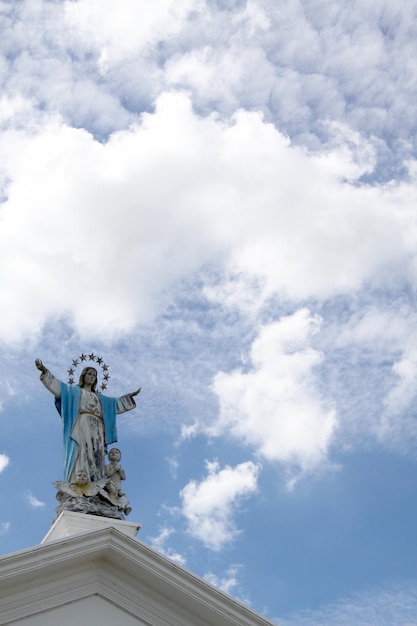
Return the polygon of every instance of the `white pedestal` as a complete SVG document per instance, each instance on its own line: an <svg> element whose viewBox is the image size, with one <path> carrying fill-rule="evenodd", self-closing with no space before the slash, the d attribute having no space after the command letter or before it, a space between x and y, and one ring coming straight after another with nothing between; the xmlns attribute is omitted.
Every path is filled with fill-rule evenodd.
<svg viewBox="0 0 417 626"><path fill-rule="evenodd" d="M129 536L135 537L142 526L137 523L80 513L67 511L63 511L51 527L49 531L42 541L42 544L61 539L69 536L85 534L100 529L112 527Z"/></svg>

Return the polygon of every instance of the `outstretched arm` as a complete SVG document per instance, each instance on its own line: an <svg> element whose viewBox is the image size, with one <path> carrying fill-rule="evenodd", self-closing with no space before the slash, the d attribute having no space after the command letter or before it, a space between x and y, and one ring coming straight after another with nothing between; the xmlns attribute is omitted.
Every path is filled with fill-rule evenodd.
<svg viewBox="0 0 417 626"><path fill-rule="evenodd" d="M54 377L46 367L45 367L40 359L36 359L35 364L37 368L41 373L40 380L50 392L54 394L55 397L59 398L61 395L61 384L59 380Z"/></svg>
<svg viewBox="0 0 417 626"><path fill-rule="evenodd" d="M132 409L136 407L135 397L140 393L141 389L142 388L138 388L137 390L126 394L118 399L117 397L117 402L116 413L119 414Z"/></svg>

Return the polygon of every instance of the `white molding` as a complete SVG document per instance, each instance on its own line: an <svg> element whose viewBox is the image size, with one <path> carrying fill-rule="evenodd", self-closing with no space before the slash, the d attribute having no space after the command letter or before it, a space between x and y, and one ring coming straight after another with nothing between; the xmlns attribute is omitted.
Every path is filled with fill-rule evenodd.
<svg viewBox="0 0 417 626"><path fill-rule="evenodd" d="M111 525L101 529L52 541L0 558L0 625L67 604L69 613L71 602L94 595L104 598L122 611L154 626L272 626L272 622L264 618L133 537L127 535Z"/></svg>

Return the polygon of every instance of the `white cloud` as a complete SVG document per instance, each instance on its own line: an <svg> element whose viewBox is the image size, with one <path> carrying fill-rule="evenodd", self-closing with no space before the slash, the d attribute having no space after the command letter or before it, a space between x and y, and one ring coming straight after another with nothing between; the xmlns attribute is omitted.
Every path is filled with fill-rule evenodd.
<svg viewBox="0 0 417 626"><path fill-rule="evenodd" d="M280 617L275 620L282 626L393 626L415 626L417 610L417 584L415 580L410 580L399 584L371 589L340 600L336 603L323 606L317 609L301 611L286 618Z"/></svg>
<svg viewBox="0 0 417 626"><path fill-rule="evenodd" d="M382 443L390 448L405 452L414 451L417 438L417 426L415 418L415 402L417 395L416 387L417 383L417 337L414 326L406 339L406 343L400 356L394 363L392 367L393 379L393 384L384 398L384 408L376 432L377 436Z"/></svg>
<svg viewBox="0 0 417 626"><path fill-rule="evenodd" d="M87 46L96 48L99 52L99 67L102 72L106 72L111 66L138 54L147 46L152 45L176 35L192 10L196 10L203 4L198 0L159 0L151 5L144 0L122 0L116 5L110 0L80 0L76 3L72 2L65 2L65 9L66 17L74 35L78 35Z"/></svg>
<svg viewBox="0 0 417 626"><path fill-rule="evenodd" d="M377 145L382 158L391 157L395 163L397 155L413 155L410 131L416 119L412 106L416 85L412 60L416 52L416 43L409 25L413 22L412 2L405 1L393 7L389 0L379 3L355 2L353 11L343 7L335 12L332 3L322 2L320 12L308 1L302 5L296 0L281 2L263 0L234 6L232 11L208 9L206 19L191 26L198 31L198 44L191 50L178 46L164 65L167 83L192 88L195 101L203 109L213 102L218 110L229 114L239 106L263 110L274 119L277 125L302 144L316 149L323 144L323 129L318 121L337 120L369 136L378 135ZM401 139L392 151L392 141L388 146L384 138L387 134ZM186 29L181 35L185 41L189 41Z"/></svg>
<svg viewBox="0 0 417 626"><path fill-rule="evenodd" d="M292 465L306 471L324 461L337 425L335 410L329 407L317 387L317 381L314 370L322 361L323 355L310 346L311 337L320 329L320 318L311 315L307 309L302 309L278 321L261 327L257 339L253 342L250 355L251 366L246 370L239 369L229 373L219 372L214 379L213 388L220 400L220 418L210 430L213 434L220 435L230 434L237 439L250 446L265 459Z"/></svg>
<svg viewBox="0 0 417 626"><path fill-rule="evenodd" d="M0 454L0 473L8 466L10 459L7 455L3 454Z"/></svg>
<svg viewBox="0 0 417 626"><path fill-rule="evenodd" d="M44 507L45 503L37 499L31 492L27 492L26 497L28 503L31 507L35 509Z"/></svg>
<svg viewBox="0 0 417 626"><path fill-rule="evenodd" d="M414 453L417 439L417 426L415 418L415 407L417 376L417 337L416 328L417 318L413 303L401 294L397 298L360 306L342 324L339 318L333 326L328 327L325 339L325 351L334 349L338 359L346 362L345 375L349 368L356 371L351 380L344 377L345 390L335 391L340 405L342 396L348 389L355 388L354 399L349 398L349 408L342 419L340 438L347 442L354 435L361 437L366 433L388 448L404 453Z"/></svg>
<svg viewBox="0 0 417 626"><path fill-rule="evenodd" d="M417 216L412 208L417 198L415 183L383 187L361 187L343 181L358 175L366 165L344 149L313 156L294 146L260 115L240 112L229 121L195 115L187 96L169 93L159 99L154 114L144 114L139 125L113 135L106 144L99 143L86 131L68 127L57 118L48 118L35 130L3 133L1 154L8 198L2 205L1 257L2 289L1 339L12 341L37 332L48 318L67 317L79 332L95 336L127 330L156 313L163 298L181 279L201 269L207 262L224 263L223 270L246 276L248 281L263 286L263 298L277 293L300 301L311 296L325 298L359 289L367 280L380 284L395 279L400 272L414 284L416 278Z"/></svg>
<svg viewBox="0 0 417 626"><path fill-rule="evenodd" d="M374 304L370 306L362 305L343 325L337 324L331 337L332 343L338 348L356 345L368 353L371 349L374 354L379 346L378 357L397 355L405 347L416 320L414 313L407 304L400 301L399 303L394 302L388 303Z"/></svg>
<svg viewBox="0 0 417 626"><path fill-rule="evenodd" d="M416 54L416 43L413 31L413 3L406 0L394 4L388 0L375 3L354 1L352 11L343 6L336 11L329 0L323 2L318 12L310 2L263 0L229 4L208 2L201 0L160 0L151 6L143 0L123 0L116 5L108 0L84 0L56 3L24 0L12 9L6 4L0 15L0 27L4 35L0 44L0 79L3 95L13 98L18 94L33 101L34 110L60 111L70 123L104 133L130 125L136 112L149 109L153 100L168 86L179 86L190 90L199 109L204 111L216 109L229 116L239 107L263 111L285 132L300 144L317 150L329 137L320 122L335 120L376 139L383 171L387 160L391 162L390 172L413 154L412 130L417 122L414 105L416 85L413 61Z"/></svg>
<svg viewBox="0 0 417 626"><path fill-rule="evenodd" d="M198 423L194 423L189 425L185 425L185 424L181 426L180 439L180 441L191 439L198 434L199 430Z"/></svg>
<svg viewBox="0 0 417 626"><path fill-rule="evenodd" d="M227 466L222 469L217 461L210 462L206 461L208 476L199 483L195 481L191 481L181 490L180 494L182 501L182 513L188 522L188 532L196 538L203 542L205 546L213 550L219 550L237 537L240 531L236 528L233 518L234 510L243 498L251 495L257 491L257 478L260 470L259 466L250 461L238 465L234 468Z"/></svg>
<svg viewBox="0 0 417 626"><path fill-rule="evenodd" d="M239 585L239 578L238 580L239 570L242 568L238 565L235 564L228 567L225 572L225 576L219 576L209 571L204 577L204 579L224 592L230 595L232 594L237 597L236 591ZM247 604L247 600L245 600Z"/></svg>
<svg viewBox="0 0 417 626"><path fill-rule="evenodd" d="M10 528L11 524L10 522L4 522L0 523L0 534L4 534L7 533Z"/></svg>
<svg viewBox="0 0 417 626"><path fill-rule="evenodd" d="M207 101L215 101L220 111L224 112L224 108L228 114L241 107L241 95L242 86L250 82L252 88L251 103L246 95L246 106L265 102L267 92L273 79L274 69L271 63L266 59L264 51L259 48L243 47L239 44L221 49L209 45L188 51L181 55L171 57L165 65L165 80L169 87L192 89L195 102L205 110ZM226 100L227 106L223 105Z"/></svg>
<svg viewBox="0 0 417 626"><path fill-rule="evenodd" d="M184 556L177 552L172 548L166 546L166 543L171 536L175 531L173 528L163 527L160 531L158 535L150 538L150 542L152 547L156 550L160 552L181 566L186 566L186 560Z"/></svg>
<svg viewBox="0 0 417 626"><path fill-rule="evenodd" d="M168 457L166 459L169 466L170 471L171 475L173 478L177 478L177 476L179 464L178 460L174 457Z"/></svg>
<svg viewBox="0 0 417 626"><path fill-rule="evenodd" d="M403 354L400 360L396 361L393 366L393 371L396 375L398 380L397 384L390 391L386 399L387 410L391 413L401 413L417 395L417 349L408 349Z"/></svg>

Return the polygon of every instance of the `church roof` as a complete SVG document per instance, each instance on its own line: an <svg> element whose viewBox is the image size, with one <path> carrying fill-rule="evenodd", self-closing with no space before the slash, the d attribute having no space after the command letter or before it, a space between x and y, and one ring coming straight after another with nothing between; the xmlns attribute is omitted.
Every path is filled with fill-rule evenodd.
<svg viewBox="0 0 417 626"><path fill-rule="evenodd" d="M105 626L142 624L152 626L272 626L271 622L125 532L109 519L108 524L94 530L53 540L0 558L0 624L19 623L23 619L27 625L71 624L86 623L94 616L93 622Z"/></svg>

